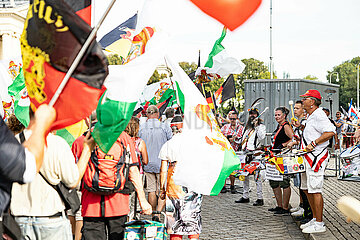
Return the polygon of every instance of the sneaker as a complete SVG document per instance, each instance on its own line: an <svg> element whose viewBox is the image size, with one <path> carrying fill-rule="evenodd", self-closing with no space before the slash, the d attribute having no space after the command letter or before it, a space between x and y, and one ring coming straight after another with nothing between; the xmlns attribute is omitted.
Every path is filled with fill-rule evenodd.
<svg viewBox="0 0 360 240"><path fill-rule="evenodd" d="M226 193L227 191L226 187L224 186L220 192L221 193Z"/></svg>
<svg viewBox="0 0 360 240"><path fill-rule="evenodd" d="M291 213L292 216L296 217L303 216L304 212L304 209L302 208L301 207L298 211L294 212Z"/></svg>
<svg viewBox="0 0 360 240"><path fill-rule="evenodd" d="M249 203L250 202L249 198L245 198L241 197L239 200L235 200L235 203Z"/></svg>
<svg viewBox="0 0 360 240"><path fill-rule="evenodd" d="M308 222L304 224L300 225L300 229L302 229L302 230L310 226L315 223L316 219L317 218L314 218L312 219Z"/></svg>
<svg viewBox="0 0 360 240"><path fill-rule="evenodd" d="M301 208L299 205L298 207L292 208L290 210L291 213L299 211Z"/></svg>
<svg viewBox="0 0 360 240"><path fill-rule="evenodd" d="M301 231L304 233L322 233L326 231L326 227L325 227L324 223L322 223L314 222L314 223Z"/></svg>
<svg viewBox="0 0 360 240"><path fill-rule="evenodd" d="M300 224L303 225L301 224L305 224L312 220L312 218L305 218L307 217L303 218L304 219L300 220Z"/></svg>
<svg viewBox="0 0 360 240"><path fill-rule="evenodd" d="M235 194L238 192L235 190L235 186L230 186L230 187L231 194Z"/></svg>
<svg viewBox="0 0 360 240"><path fill-rule="evenodd" d="M268 209L268 211L274 212L279 210L283 208L276 206L278 207Z"/></svg>
<svg viewBox="0 0 360 240"><path fill-rule="evenodd" d="M153 216L152 219L152 221L160 222L160 220L158 216Z"/></svg>
<svg viewBox="0 0 360 240"><path fill-rule="evenodd" d="M253 206L263 206L264 204L264 203L263 199L257 199L255 203L253 203Z"/></svg>
<svg viewBox="0 0 360 240"><path fill-rule="evenodd" d="M296 221L300 221L301 222L305 219L307 219L303 216L298 216L294 217L295 222ZM305 223L309 222L307 220L306 222L303 223ZM309 219L310 222L311 219L313 218ZM301 224L303 224L302 222Z"/></svg>
<svg viewBox="0 0 360 240"><path fill-rule="evenodd" d="M282 209L278 209L280 210L274 212L274 215L278 215L289 214L290 212L288 208L287 210L280 208Z"/></svg>

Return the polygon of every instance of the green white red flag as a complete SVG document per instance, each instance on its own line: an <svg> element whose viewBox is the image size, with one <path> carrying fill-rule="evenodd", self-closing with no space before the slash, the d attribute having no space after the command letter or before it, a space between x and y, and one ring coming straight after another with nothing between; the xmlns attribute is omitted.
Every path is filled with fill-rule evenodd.
<svg viewBox="0 0 360 240"><path fill-rule="evenodd" d="M30 120L29 113L30 101L25 84L25 81L23 73L23 69L21 68L19 73L16 77L12 83L8 88L8 94L13 97L14 103L14 113L17 119L26 127L28 126Z"/></svg>
<svg viewBox="0 0 360 240"><path fill-rule="evenodd" d="M226 178L235 170L240 168L240 162L233 149L227 139L221 132L214 115L204 98L190 79L177 63L166 57L166 60L173 73L173 79L177 87L178 98L184 113L183 131L181 134L182 141L179 147L178 158L179 159L174 172L174 180L176 184L187 187L191 190L201 194L212 195L218 195L224 185Z"/></svg>
<svg viewBox="0 0 360 240"><path fill-rule="evenodd" d="M165 52L166 40L161 32L155 32L151 38L146 44L146 49L144 53L124 65L109 65L109 74L104 84L108 90L103 95L100 100L97 107L97 117L98 121L95 126L92 135L102 151L107 153L120 135L127 125L133 113L140 96L141 92L153 73L156 67L163 57Z"/></svg>
<svg viewBox="0 0 360 240"><path fill-rule="evenodd" d="M209 55L207 62L205 63L205 67L199 67L194 75L203 79L204 80L200 82L206 82L217 78L224 77L230 74L240 74L244 70L245 66L242 62L233 57L229 56L226 51L224 45L223 47L222 42L226 35L226 28L224 27L221 35L219 39L217 39Z"/></svg>

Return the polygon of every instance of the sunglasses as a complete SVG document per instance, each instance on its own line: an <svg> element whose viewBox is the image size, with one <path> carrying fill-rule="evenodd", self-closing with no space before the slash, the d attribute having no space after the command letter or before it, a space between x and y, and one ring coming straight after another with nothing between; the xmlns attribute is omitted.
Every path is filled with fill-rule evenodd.
<svg viewBox="0 0 360 240"><path fill-rule="evenodd" d="M259 111L258 108L250 108L247 110L248 112L253 111Z"/></svg>
<svg viewBox="0 0 360 240"><path fill-rule="evenodd" d="M229 120L236 120L236 118L229 118Z"/></svg>

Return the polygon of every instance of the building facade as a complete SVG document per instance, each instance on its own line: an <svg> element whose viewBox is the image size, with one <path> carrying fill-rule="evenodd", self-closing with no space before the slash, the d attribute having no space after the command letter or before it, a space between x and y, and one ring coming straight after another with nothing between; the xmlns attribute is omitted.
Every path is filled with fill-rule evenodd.
<svg viewBox="0 0 360 240"><path fill-rule="evenodd" d="M20 0L0 0L0 60L11 59L17 59L21 56L20 43L20 37L23 30L24 22L25 21L28 8L28 1Z"/></svg>

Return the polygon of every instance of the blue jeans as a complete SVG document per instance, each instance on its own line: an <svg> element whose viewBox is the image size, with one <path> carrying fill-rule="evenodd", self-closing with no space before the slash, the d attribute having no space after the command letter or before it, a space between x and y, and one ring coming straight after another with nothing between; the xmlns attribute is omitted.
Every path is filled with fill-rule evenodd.
<svg viewBox="0 0 360 240"><path fill-rule="evenodd" d="M300 187L301 182L300 181L300 173L298 173L296 174L295 175L293 179L294 185L296 187Z"/></svg>
<svg viewBox="0 0 360 240"><path fill-rule="evenodd" d="M29 240L56 240L60 239L65 240L73 240L70 222L67 217L64 215L57 217L52 218L44 217L15 217L16 222L19 224L24 239Z"/></svg>

